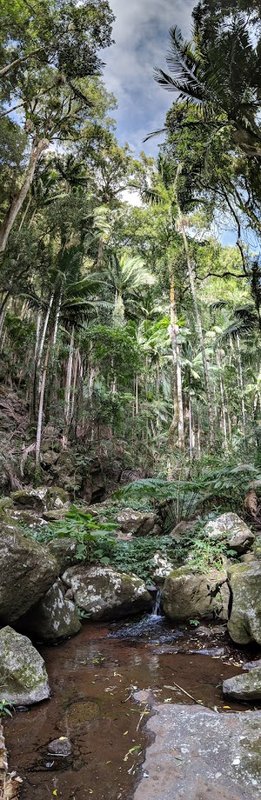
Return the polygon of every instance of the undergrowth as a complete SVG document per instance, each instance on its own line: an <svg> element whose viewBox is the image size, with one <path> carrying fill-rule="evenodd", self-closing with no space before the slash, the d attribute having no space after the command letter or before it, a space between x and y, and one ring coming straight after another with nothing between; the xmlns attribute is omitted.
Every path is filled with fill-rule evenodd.
<svg viewBox="0 0 261 800"><path fill-rule="evenodd" d="M62 538L71 538L77 542L76 558L79 562L89 565L96 565L110 566L121 572L136 575L147 582L152 579L156 568L153 559L155 552L166 558L172 563L174 569L184 564L203 572L213 567L222 570L224 554L234 556L233 550L228 553L224 542L209 541L203 528L211 515L202 520L178 542L170 535L134 537L128 541L117 539L113 534L113 523L108 523L102 528L96 519L73 507L65 519L37 529L28 531L29 535L39 542L48 544L51 540Z"/></svg>

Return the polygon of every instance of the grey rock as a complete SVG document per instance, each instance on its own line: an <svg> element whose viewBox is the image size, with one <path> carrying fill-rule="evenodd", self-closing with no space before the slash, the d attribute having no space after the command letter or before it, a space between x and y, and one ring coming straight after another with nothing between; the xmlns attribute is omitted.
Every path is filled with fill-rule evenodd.
<svg viewBox="0 0 261 800"><path fill-rule="evenodd" d="M231 714L216 713L208 709L197 706L173 705L162 704L154 707L155 715L150 718L146 727L152 741L146 752L146 758L143 764L143 775L134 795L134 800L191 800L256 800L260 799L261 783L261 761L260 732L261 712L250 712Z"/></svg>
<svg viewBox="0 0 261 800"><path fill-rule="evenodd" d="M98 566L89 568L76 566L66 570L62 577L64 584L73 591L74 600L79 607L84 610L90 620L121 618L128 615L150 610L152 606L152 598L147 590L144 582L135 576L117 572L111 568Z"/></svg>
<svg viewBox="0 0 261 800"><path fill-rule="evenodd" d="M224 681L223 684L223 691L224 695L227 695L238 700L249 701L261 700L261 667L256 667L246 674L238 675Z"/></svg>
<svg viewBox="0 0 261 800"><path fill-rule="evenodd" d="M261 659L257 659L250 662L245 663L244 665L244 669L249 670L256 669L257 667L261 668Z"/></svg>
<svg viewBox="0 0 261 800"><path fill-rule="evenodd" d="M27 612L29 608L37 602L46 592L54 582L59 573L59 568L56 560L47 547L41 545L23 536L16 530L10 530L2 527L0 534L0 619L4 622L14 622Z"/></svg>
<svg viewBox="0 0 261 800"><path fill-rule="evenodd" d="M65 571L66 568L75 565L77 562L77 550L78 546L77 541L69 538L60 538L52 540L48 543L48 548L51 553L55 558L58 564L59 568L59 574Z"/></svg>
<svg viewBox="0 0 261 800"><path fill-rule="evenodd" d="M19 490L11 492L11 497L15 505L21 508L22 507L31 508L37 511L42 512L45 508L45 500L47 492L47 487L42 487L36 490L36 489L28 487L27 489Z"/></svg>
<svg viewBox="0 0 261 800"><path fill-rule="evenodd" d="M209 521L205 528L205 532L211 540L225 540L229 549L233 549L239 554L245 553L251 546L255 540L255 536L246 524L236 513L228 512L216 518L215 520Z"/></svg>
<svg viewBox="0 0 261 800"><path fill-rule="evenodd" d="M173 570L166 579L163 589L162 600L164 612L172 619L183 622L190 619L199 618L217 618L223 620L228 619L228 614L229 592L226 573L213 569L206 574L195 571L186 566Z"/></svg>
<svg viewBox="0 0 261 800"><path fill-rule="evenodd" d="M4 699L15 706L34 704L48 698L50 694L48 682L48 677L43 659L27 637L15 632L11 627L7 626L0 631L0 700Z"/></svg>
<svg viewBox="0 0 261 800"><path fill-rule="evenodd" d="M261 561L255 561L248 564L241 564L232 566L228 571L228 577L232 595L232 606L230 618L228 622L228 630L231 637L236 644L247 644L254 641L261 645Z"/></svg>
<svg viewBox="0 0 261 800"><path fill-rule="evenodd" d="M81 627L79 619L74 603L64 597L64 587L62 582L59 578L35 607L34 606L20 622L24 629L42 641L53 643L72 636L78 633Z"/></svg>
<svg viewBox="0 0 261 800"><path fill-rule="evenodd" d="M166 578L173 570L173 563L165 556L161 552L156 552L153 557L151 562L152 566L152 578L156 584L160 585L164 584Z"/></svg>
<svg viewBox="0 0 261 800"><path fill-rule="evenodd" d="M157 525L157 532L160 533L161 531L159 524L159 519L155 513L151 512L144 512L136 511L130 508L126 508L119 513L116 517L117 526L125 533L131 533L136 536L155 535L155 528Z"/></svg>
<svg viewBox="0 0 261 800"><path fill-rule="evenodd" d="M64 757L68 757L72 752L72 746L70 741L67 737L61 736L61 737L49 743L48 748L48 752L56 756Z"/></svg>

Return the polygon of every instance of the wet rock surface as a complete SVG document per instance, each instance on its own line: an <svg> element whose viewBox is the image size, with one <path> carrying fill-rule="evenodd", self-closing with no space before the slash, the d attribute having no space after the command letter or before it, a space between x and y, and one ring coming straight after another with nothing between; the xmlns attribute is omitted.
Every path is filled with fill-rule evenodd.
<svg viewBox="0 0 261 800"><path fill-rule="evenodd" d="M153 743L148 747L141 781L134 794L134 800L174 800L219 800L259 800L261 787L261 759L260 736L261 712L249 712L225 715L197 706L167 705L161 704L154 707L154 714L147 724L147 732L155 737Z"/></svg>
<svg viewBox="0 0 261 800"><path fill-rule="evenodd" d="M70 741L67 737L61 736L61 737L49 743L48 748L48 752L56 756L68 757L72 751L72 746Z"/></svg>
<svg viewBox="0 0 261 800"><path fill-rule="evenodd" d="M253 668L246 674L235 676L223 682L223 694L244 701L261 701L261 666L257 667ZM261 718L260 720L260 736L261 734ZM260 740L260 746L261 744L261 738Z"/></svg>
<svg viewBox="0 0 261 800"><path fill-rule="evenodd" d="M32 646L31 642L28 638L17 633L11 627L7 626L0 631L0 699L8 702L15 706L30 705L39 702L48 698L50 694L48 682L48 677L43 659L37 650Z"/></svg>

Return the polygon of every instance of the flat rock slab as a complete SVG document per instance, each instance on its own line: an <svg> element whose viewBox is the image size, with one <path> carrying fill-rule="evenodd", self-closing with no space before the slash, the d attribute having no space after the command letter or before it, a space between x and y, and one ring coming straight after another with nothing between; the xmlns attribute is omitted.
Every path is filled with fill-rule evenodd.
<svg viewBox="0 0 261 800"><path fill-rule="evenodd" d="M134 795L135 800L259 800L261 790L261 712L253 712L222 714L198 706L170 705L160 704L154 708L155 715L150 718L146 726L148 733L155 737L153 743L148 747L141 781Z"/></svg>

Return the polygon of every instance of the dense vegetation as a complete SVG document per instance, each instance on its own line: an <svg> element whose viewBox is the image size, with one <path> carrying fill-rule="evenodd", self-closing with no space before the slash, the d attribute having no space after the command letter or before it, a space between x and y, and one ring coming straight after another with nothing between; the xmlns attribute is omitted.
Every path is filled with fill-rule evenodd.
<svg viewBox="0 0 261 800"><path fill-rule="evenodd" d="M34 481L41 471L42 438L47 426L61 447L120 454L124 463L170 478L180 473L199 475L205 467L224 463L257 462L260 439L261 382L260 361L261 300L260 221L260 4L243 0L202 0L193 12L193 39L187 44L175 27L172 31L167 73L157 70L156 79L165 87L176 92L165 123L165 139L157 161L142 154L139 159L117 143L112 117L115 100L107 91L102 76L102 49L110 45L113 17L107 1L39 0L32 2L1 0L0 69L0 161L1 183L0 212L0 299L2 450L1 474L13 489L21 482L28 452L35 459ZM122 191L127 188L140 194L141 205L133 206L123 200ZM222 245L224 227L235 230L235 247Z"/></svg>

